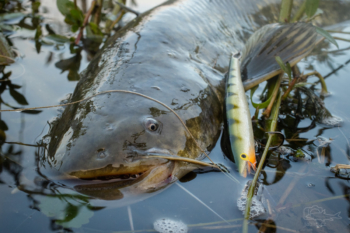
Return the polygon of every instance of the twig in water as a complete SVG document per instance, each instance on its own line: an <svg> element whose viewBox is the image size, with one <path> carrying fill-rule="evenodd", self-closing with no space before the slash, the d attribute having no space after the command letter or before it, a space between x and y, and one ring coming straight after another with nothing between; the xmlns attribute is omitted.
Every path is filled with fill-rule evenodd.
<svg viewBox="0 0 350 233"><path fill-rule="evenodd" d="M80 27L80 30L78 35L75 41L76 46L79 42L83 34L83 31L87 24L88 20L92 13L96 5L96 0L93 0L91 4L91 6L84 19L84 21L82 27Z"/></svg>
<svg viewBox="0 0 350 233"><path fill-rule="evenodd" d="M187 193L197 200L199 202L213 213L225 222L230 225L230 223L216 212L207 205L196 196L193 194L188 190L177 182L175 184L177 185Z"/></svg>
<svg viewBox="0 0 350 233"><path fill-rule="evenodd" d="M130 225L131 231L134 232L134 227L132 215L131 208L129 204L127 207L128 214Z"/></svg>
<svg viewBox="0 0 350 233"><path fill-rule="evenodd" d="M327 32L332 33L337 33L346 34L350 34L350 32L338 31L330 30L326 30ZM333 38L334 38L334 37L333 36Z"/></svg>
<svg viewBox="0 0 350 233"><path fill-rule="evenodd" d="M262 113L265 117L269 117L271 112L271 110L275 102L280 85L283 77L284 73L281 73L278 77L277 82L276 80L275 85L272 95L271 93L272 97L271 100L268 106L264 112Z"/></svg>
<svg viewBox="0 0 350 233"><path fill-rule="evenodd" d="M346 195L342 195L331 197L325 198L317 200L304 203L300 203L292 206L292 208L297 207L303 205L309 205L311 204L323 202L337 199L342 198L348 198L350 195L350 194L344 194Z"/></svg>
<svg viewBox="0 0 350 233"><path fill-rule="evenodd" d="M114 1L114 3L118 4L121 8L128 12L130 12L134 14L138 17L140 14L140 13L132 9L117 1Z"/></svg>
<svg viewBox="0 0 350 233"><path fill-rule="evenodd" d="M13 63L16 61L12 58L7 56L1 55L0 56L1 57L5 58L9 60L10 60L9 64L12 63Z"/></svg>
<svg viewBox="0 0 350 233"><path fill-rule="evenodd" d="M282 206L292 190L301 177L302 176L295 176L292 181L288 186L288 187L280 199L280 200L277 205L278 206ZM298 173L302 173L306 170L307 166L307 164L305 164L299 169Z"/></svg>
<svg viewBox="0 0 350 233"><path fill-rule="evenodd" d="M117 24L122 18L125 13L125 10L122 10L119 16L116 20L114 20L110 26L109 31L110 31L114 28L115 24Z"/></svg>
<svg viewBox="0 0 350 233"><path fill-rule="evenodd" d="M347 41L345 42L350 42L350 39L343 38L339 37L333 37L334 39L338 40Z"/></svg>
<svg viewBox="0 0 350 233"><path fill-rule="evenodd" d="M269 200L267 199L266 198L268 209L269 214L272 215L272 212Z"/></svg>
<svg viewBox="0 0 350 233"><path fill-rule="evenodd" d="M153 155L149 156L144 156L142 157L146 159L149 158L161 158L174 161L181 161L189 163L196 164L202 166L217 168L217 165L211 164L197 160L183 157L166 156L162 156Z"/></svg>

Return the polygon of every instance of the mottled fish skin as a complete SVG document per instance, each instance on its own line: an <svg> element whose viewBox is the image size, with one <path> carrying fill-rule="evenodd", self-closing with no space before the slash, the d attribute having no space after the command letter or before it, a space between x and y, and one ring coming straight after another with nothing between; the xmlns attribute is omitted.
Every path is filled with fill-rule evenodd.
<svg viewBox="0 0 350 233"><path fill-rule="evenodd" d="M254 137L251 119L251 115L249 110L248 103L241 77L239 59L234 56L232 56L227 76L226 89L226 100L225 98L227 125L230 139L231 151L233 155L239 171L241 175L245 177L250 172L250 168L255 169L256 162Z"/></svg>
<svg viewBox="0 0 350 233"><path fill-rule="evenodd" d="M128 90L144 94L167 104L180 116L202 148L210 151L217 141L224 115L222 107L224 102L225 84L224 76L228 69L228 65L231 54L243 50L244 44L252 33L262 26L274 22L274 15L278 14L280 1L274 0L247 1L243 0L222 0L218 1L200 0L180 0L168 2L143 14L129 23L108 40L103 48L93 59L86 70L82 72L81 77L70 101L80 100L106 90ZM134 192L150 192L163 187L181 177L193 168L187 163L166 161L166 159L142 159L144 155L161 154L186 157L193 159L202 159L202 152L195 144L173 113L155 102L135 95L122 93L112 93L97 96L87 101L67 107L58 121L53 124L47 136L50 140L47 152L40 162L40 172L50 177L57 174L65 174L87 179L93 179L110 175L115 178L125 174L136 176L141 174L142 182L139 186L132 185ZM149 130L146 123L151 119L159 126L153 133ZM261 18L261 12L267 13Z"/></svg>

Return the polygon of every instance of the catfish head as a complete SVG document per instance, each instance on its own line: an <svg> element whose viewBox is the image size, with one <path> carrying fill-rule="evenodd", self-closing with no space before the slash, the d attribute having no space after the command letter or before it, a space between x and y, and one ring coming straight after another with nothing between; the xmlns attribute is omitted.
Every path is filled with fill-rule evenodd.
<svg viewBox="0 0 350 233"><path fill-rule="evenodd" d="M57 175L64 179L73 180L75 189L83 193L104 199L118 199L127 193L132 194L153 192L164 187L180 178L190 171L199 166L180 161L176 161L166 158L181 158L198 159L201 154L201 150L195 143L174 113L158 103L137 95L126 93L111 93L97 96L85 102L69 106L65 110L61 118L53 126L49 133L51 139L46 157L47 164L46 168L50 168L51 175ZM178 112L186 123L192 133L197 139L201 147L206 148L211 141L215 140L214 137L201 136L207 132L216 131L211 124L202 124L203 112L197 105Z"/></svg>

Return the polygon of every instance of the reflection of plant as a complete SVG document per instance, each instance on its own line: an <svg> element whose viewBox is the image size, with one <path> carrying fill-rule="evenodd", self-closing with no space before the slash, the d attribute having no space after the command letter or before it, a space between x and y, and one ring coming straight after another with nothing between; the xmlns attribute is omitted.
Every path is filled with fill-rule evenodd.
<svg viewBox="0 0 350 233"><path fill-rule="evenodd" d="M37 201L39 202L38 207L42 213L49 217L54 219L55 224L59 225L65 228L72 228L70 227L78 228L87 223L88 223L90 218L94 215L93 211L94 209L89 203L87 197L81 195L77 195L59 194L49 196L36 196Z"/></svg>
<svg viewBox="0 0 350 233"><path fill-rule="evenodd" d="M12 175L15 181L16 185L19 185L19 177L21 173L23 168L22 167L19 163L21 158L22 150L15 150L13 145L9 145L6 152L1 151L0 154L0 175L4 173L3 172L7 171L8 173ZM0 178L0 184L6 184L6 182Z"/></svg>
<svg viewBox="0 0 350 233"><path fill-rule="evenodd" d="M43 45L55 46L57 49L64 44L69 44L72 57L56 62L55 66L63 71L68 71L68 80L73 81L79 80L79 72L81 57L81 52L83 49L88 52L88 59L92 58L96 53L104 39L109 36L110 32L117 26L127 11L135 12L125 6L126 0L111 1L93 0L89 9L80 8L75 1L69 0L56 0L57 8L65 18L64 23L70 26L73 36L58 34L50 26L41 15L40 1L36 0L31 1L31 5L27 5L19 0L5 0L0 3L0 30L8 34L15 33L16 28L20 27L33 32L32 38L35 42L36 53L40 53ZM1 45L0 47L0 55L3 55ZM0 56L0 65L2 62ZM48 58L48 63L50 62L50 58Z"/></svg>
<svg viewBox="0 0 350 233"><path fill-rule="evenodd" d="M28 103L24 95L23 96L20 92L16 91L21 88L21 86L16 84L13 84L10 79L12 72L7 72L7 74L4 70L6 69L3 67L1 68L3 69L0 73L2 76L0 79L0 103L5 105L6 106L15 109L20 108L14 106L6 101L5 101L1 95L8 89L9 93L16 102L20 105L28 105ZM6 135L4 131L8 130L8 127L4 121L0 120L0 139L1 141L5 141L6 137ZM37 114L41 112L36 110L34 111L25 111L22 113Z"/></svg>

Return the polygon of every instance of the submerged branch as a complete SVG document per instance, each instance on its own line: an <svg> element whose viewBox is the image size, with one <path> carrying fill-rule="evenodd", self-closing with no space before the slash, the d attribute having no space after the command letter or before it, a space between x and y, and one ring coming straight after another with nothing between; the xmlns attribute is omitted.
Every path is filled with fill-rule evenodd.
<svg viewBox="0 0 350 233"><path fill-rule="evenodd" d="M328 91L325 81L323 77L319 72L315 71L308 73L302 76L302 79L305 80L310 76L314 75L315 76L319 79L320 82L322 87L321 94L327 94L328 92Z"/></svg>

